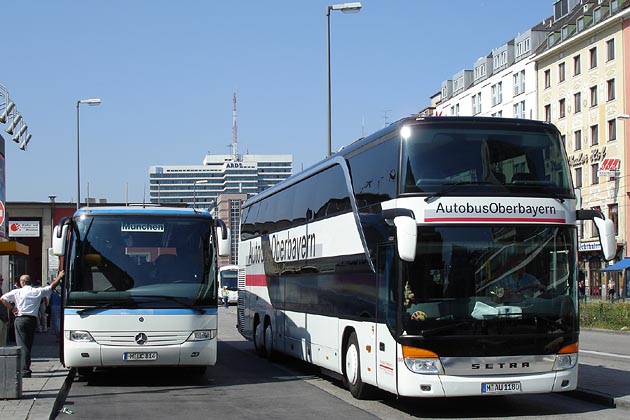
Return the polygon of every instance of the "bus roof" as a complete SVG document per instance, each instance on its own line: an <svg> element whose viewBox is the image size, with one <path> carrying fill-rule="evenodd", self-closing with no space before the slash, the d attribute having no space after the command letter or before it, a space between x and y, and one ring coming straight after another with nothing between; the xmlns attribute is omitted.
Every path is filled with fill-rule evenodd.
<svg viewBox="0 0 630 420"><path fill-rule="evenodd" d="M74 213L74 217L78 217L82 215L93 215L97 216L110 215L151 215L174 216L194 216L212 218L212 216L209 210L203 209L176 207L150 206L103 206L101 207L83 207L79 209Z"/></svg>
<svg viewBox="0 0 630 420"><path fill-rule="evenodd" d="M297 173L264 191L248 199L242 206L247 207L288 187L293 184L318 172L338 162L342 163L348 155L361 148L390 134L390 133L399 131L402 126L410 124L417 125L436 123L447 123L455 125L460 124L491 124L499 127L504 126L524 128L527 127L534 127L554 130L558 131L554 125L548 122L537 120L497 117L483 117L463 116L437 117L433 116L425 117L420 117L414 116L406 117L394 122L386 127L365 137L360 138L347 146L344 146L335 153L301 172Z"/></svg>

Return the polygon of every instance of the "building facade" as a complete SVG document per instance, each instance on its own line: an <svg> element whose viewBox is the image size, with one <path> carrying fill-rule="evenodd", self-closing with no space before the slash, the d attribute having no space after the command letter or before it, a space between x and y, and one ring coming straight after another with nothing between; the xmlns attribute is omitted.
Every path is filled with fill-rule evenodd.
<svg viewBox="0 0 630 420"><path fill-rule="evenodd" d="M627 178L620 173L627 154L625 123L617 117L625 112L624 69L624 23L630 14L630 9L620 9L618 1L601 1L569 2L566 8L556 8L553 21L549 21L547 38L535 55L538 71L538 83L539 119L552 122L560 131L564 140L575 188L579 190L582 208L599 209L614 222L618 247L618 260L630 254L627 248L628 211ZM600 271L608 265L601 257L601 249L594 224L581 222L579 255L580 269L590 295L601 296L607 279ZM625 282L618 271L609 274L621 289L625 289Z"/></svg>
<svg viewBox="0 0 630 420"><path fill-rule="evenodd" d="M187 203L193 206L215 208L219 194L234 193L240 193L252 196L278 183L291 175L292 167L292 155L209 155L204 156L203 165L161 165L151 166L149 171L150 191L150 202L156 204Z"/></svg>
<svg viewBox="0 0 630 420"><path fill-rule="evenodd" d="M238 265L238 247L240 239L240 231L241 211L243 202L249 197L244 193L227 193L218 195L216 211L217 210L218 217L226 223L231 233L231 249L230 256L224 257L219 257L219 266L230 264Z"/></svg>

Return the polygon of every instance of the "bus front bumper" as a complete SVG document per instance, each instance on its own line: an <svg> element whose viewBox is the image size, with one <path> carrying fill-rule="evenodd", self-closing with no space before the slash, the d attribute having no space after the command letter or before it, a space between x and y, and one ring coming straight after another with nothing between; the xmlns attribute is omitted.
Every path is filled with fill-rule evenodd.
<svg viewBox="0 0 630 420"><path fill-rule="evenodd" d="M445 375L421 375L408 371L401 374L401 378L398 383L398 392L400 396L419 397L443 397L466 396L499 395L513 395L539 393L561 392L575 390L577 386L577 367L568 370L522 375L453 376Z"/></svg>
<svg viewBox="0 0 630 420"><path fill-rule="evenodd" d="M188 341L179 345L157 346L121 346L101 345L95 342L75 342L65 339L64 344L64 361L66 367L87 367L162 366L208 366L216 364L217 350L217 338L211 340L199 341Z"/></svg>

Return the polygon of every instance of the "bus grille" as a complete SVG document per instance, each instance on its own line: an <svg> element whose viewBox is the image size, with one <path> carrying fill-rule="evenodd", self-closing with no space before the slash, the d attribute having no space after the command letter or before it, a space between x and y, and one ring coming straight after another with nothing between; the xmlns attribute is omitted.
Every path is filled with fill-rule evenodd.
<svg viewBox="0 0 630 420"><path fill-rule="evenodd" d="M190 335L190 332L172 331L161 331L151 332L139 331L133 332L107 331L101 332L91 332L92 336L97 343L101 345L112 346L136 346L140 347L149 346L157 346L180 345L186 341ZM147 337L147 341L143 344L137 344L136 338L140 333L144 333Z"/></svg>

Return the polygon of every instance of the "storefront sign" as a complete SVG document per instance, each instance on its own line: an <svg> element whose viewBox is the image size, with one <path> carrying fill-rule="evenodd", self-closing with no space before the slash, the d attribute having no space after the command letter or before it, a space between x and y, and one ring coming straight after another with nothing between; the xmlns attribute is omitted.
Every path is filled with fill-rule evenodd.
<svg viewBox="0 0 630 420"><path fill-rule="evenodd" d="M40 237L40 221L9 221L9 237Z"/></svg>
<svg viewBox="0 0 630 420"><path fill-rule="evenodd" d="M580 243L579 246L578 251L580 252L597 251L601 251L601 246L600 242L583 242L585 243Z"/></svg>
<svg viewBox="0 0 630 420"><path fill-rule="evenodd" d="M600 162L597 174L598 177L615 177L619 176L619 172L620 164L621 163L620 159L614 158L606 158Z"/></svg>

